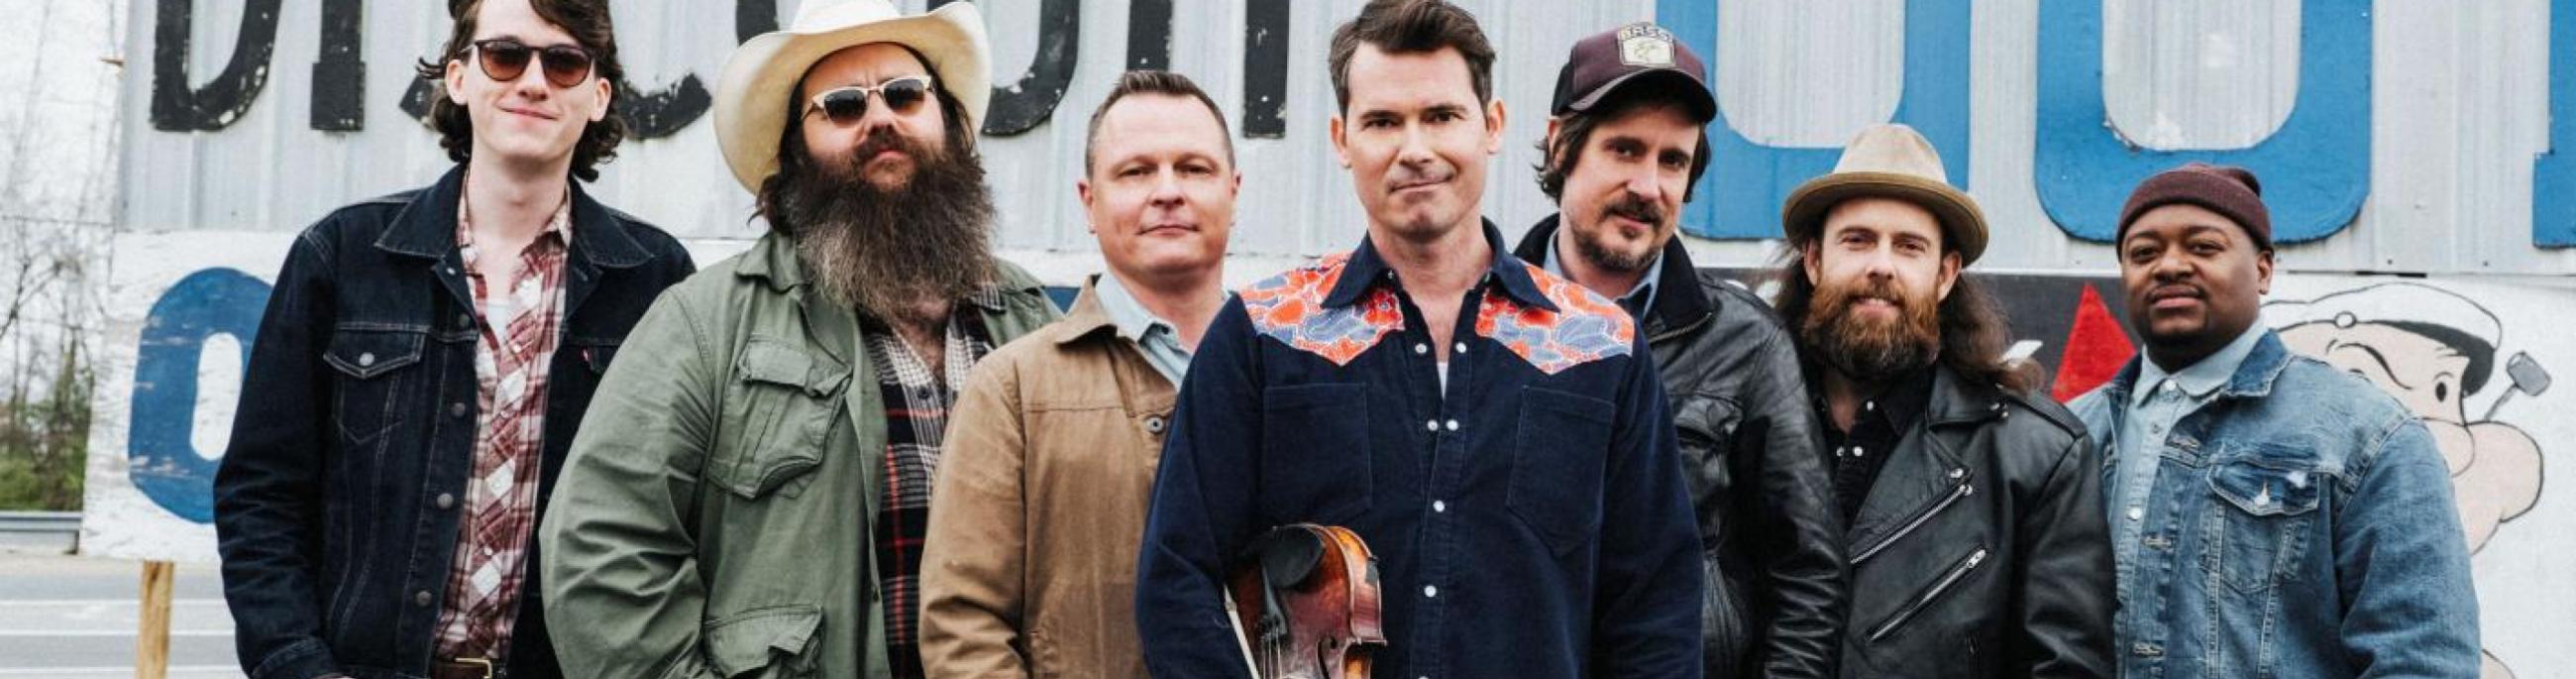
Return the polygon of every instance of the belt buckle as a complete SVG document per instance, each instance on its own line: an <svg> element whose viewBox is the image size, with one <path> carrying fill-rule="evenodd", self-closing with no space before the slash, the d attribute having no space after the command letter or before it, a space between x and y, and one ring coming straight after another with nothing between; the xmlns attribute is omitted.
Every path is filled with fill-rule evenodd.
<svg viewBox="0 0 2576 679"><path fill-rule="evenodd" d="M454 662L458 664L480 666L482 679L493 679L495 663L489 659L480 657L456 658Z"/></svg>

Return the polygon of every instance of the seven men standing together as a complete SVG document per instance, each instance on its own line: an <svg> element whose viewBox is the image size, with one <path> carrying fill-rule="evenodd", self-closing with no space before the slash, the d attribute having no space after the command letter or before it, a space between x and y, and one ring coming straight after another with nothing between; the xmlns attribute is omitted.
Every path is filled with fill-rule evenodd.
<svg viewBox="0 0 2576 679"><path fill-rule="evenodd" d="M2147 180L2122 212L2118 254L2141 358L2070 411L2037 394L2035 367L2002 358L2009 328L1972 273L1990 228L1923 138L1900 125L1864 129L1834 169L1789 196L1775 301L1698 268L1676 234L1707 157L1716 104L1701 57L1650 22L1578 40L1558 76L1536 170L1557 209L1511 247L1478 210L1508 112L1493 92L1494 51L1472 14L1440 0L1372 0L1330 38L1331 140L1367 219L1355 248L1228 293L1220 282L1242 176L1221 108L1184 76L1128 72L1090 116L1078 194L1106 265L1061 317L1034 277L991 253L996 214L975 136L992 89L984 20L968 2L904 16L887 0L809 0L787 28L747 40L724 66L714 116L720 148L768 230L749 251L697 273L674 239L581 193L618 141L616 43L599 0L457 0L433 115L457 167L429 188L343 207L296 239L264 320L216 493L225 578L245 671L254 677L723 677L1248 676L1225 580L1264 531L1294 522L1346 526L1375 551L1385 636L1375 673L1403 677L2377 676L2474 676L2476 605L2443 464L2421 425L2364 383L2286 350L2255 316L2273 268L2268 216L2251 172L2193 164Z"/></svg>

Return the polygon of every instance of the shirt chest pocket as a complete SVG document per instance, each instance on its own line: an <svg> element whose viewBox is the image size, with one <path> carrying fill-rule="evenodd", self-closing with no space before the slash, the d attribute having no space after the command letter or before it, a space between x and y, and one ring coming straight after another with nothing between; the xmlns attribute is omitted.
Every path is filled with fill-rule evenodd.
<svg viewBox="0 0 2576 679"><path fill-rule="evenodd" d="M1312 384L1268 388L1265 392L1261 441L1259 507L1275 524L1305 521L1334 525L1345 524L1370 507L1373 483L1368 432L1367 394L1362 386L1347 384Z"/></svg>
<svg viewBox="0 0 2576 679"><path fill-rule="evenodd" d="M2282 580L2295 579L2310 536L2310 526L2320 502L2320 488L2329 478L2312 470L2312 465L2259 455L2222 460L2210 466L2206 482L2215 500L2202 524L2204 549L2200 559L2205 572L2224 581L2231 589L2248 594L2263 593Z"/></svg>
<svg viewBox="0 0 2576 679"><path fill-rule="evenodd" d="M840 414L851 371L829 356L813 354L795 342L754 337L746 344L736 363L719 425L721 429L709 477L722 488L745 499L756 499L775 492L792 499L811 483L811 473L822 462L823 449Z"/></svg>
<svg viewBox="0 0 2576 679"><path fill-rule="evenodd" d="M416 383L425 378L413 368L423 357L427 332L410 330L359 330L343 329L334 331L323 359L335 372L332 419L344 444L359 445L370 443L401 423L405 414L427 410L403 397L407 388L416 391Z"/></svg>
<svg viewBox="0 0 2576 679"><path fill-rule="evenodd" d="M1560 557L1590 542L1600 525L1605 462L1609 452L1615 406L1607 401L1536 387L1523 387L1507 501L1508 509L1525 523Z"/></svg>

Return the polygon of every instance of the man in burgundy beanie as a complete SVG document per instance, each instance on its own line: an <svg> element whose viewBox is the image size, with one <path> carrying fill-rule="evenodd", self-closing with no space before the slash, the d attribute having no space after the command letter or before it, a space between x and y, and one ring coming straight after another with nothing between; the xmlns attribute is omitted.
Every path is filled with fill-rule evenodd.
<svg viewBox="0 0 2576 679"><path fill-rule="evenodd" d="M2268 253L2274 250L2268 212L2260 196L2260 183L2252 172L2240 167L2191 162L2155 175L2138 186L2123 207L2115 242L2124 240L2130 227L2146 212L2169 204L2187 204L2204 208L2235 223L2261 252Z"/></svg>
<svg viewBox="0 0 2576 679"><path fill-rule="evenodd" d="M2103 480L2121 608L2113 623L2124 676L2246 676L2260 671L2302 677L2414 676L2474 677L2479 667L2477 604L2446 464L2428 430L2407 409L2366 381L2320 361L2292 354L2260 318L2260 302L2273 279L2275 247L2257 179L2242 168L2191 163L2150 177L2123 206L2116 244L2132 330L2144 349L2111 382L2069 404L2110 457Z"/></svg>

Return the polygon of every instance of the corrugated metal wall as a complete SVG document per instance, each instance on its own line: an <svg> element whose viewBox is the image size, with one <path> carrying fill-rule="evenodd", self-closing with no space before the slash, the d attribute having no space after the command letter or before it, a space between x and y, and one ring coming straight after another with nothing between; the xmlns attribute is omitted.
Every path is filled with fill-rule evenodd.
<svg viewBox="0 0 2576 679"><path fill-rule="evenodd" d="M2284 249L2287 270L2560 276L2576 273L2576 251L2535 247L2531 226L2532 157L2546 147L2549 3L2545 0L2331 2L2367 16L2370 63L2328 66L2369 69L2367 162L2369 196L2354 223L2319 241ZM363 131L316 132L309 116L323 2L284 3L263 90L238 120L217 131L161 132L147 117L159 2L134 1L129 31L123 217L130 230L296 229L347 200L424 183L447 164L427 133L396 107L410 79L405 67L444 37L441 3L371 3L363 19ZM1613 2L1469 2L1502 53L1496 85L1510 112L1506 150L1495 160L1486 211L1512 232L1549 211L1530 172L1555 71L1573 39L1627 21L1713 5L1722 30L1712 55L1721 100L1736 131L1760 145L1831 147L1899 105L1905 50L1961 48L1904 44L1908 6L1955 11L1953 2L1620 0ZM2232 148L2271 137L2298 104L2300 42L2351 39L2303 25L2304 3L2213 0L2117 0L2101 4L2103 102L2119 136L2153 149ZM2108 271L2108 248L2068 237L2054 226L2033 179L2040 133L2041 2L1989 0L1969 6L1970 142L1967 179L1998 231L1983 268L2024 271ZM1361 229L1360 214L1323 132L1334 105L1322 55L1331 28L1356 12L1359 0L1290 4L1283 137L1238 139L1246 180L1235 247L1251 269L1347 246ZM1060 280L1093 265L1074 190L1085 118L1127 53L1128 2L1079 2L1078 64L1051 121L1020 135L987 138L984 148L1006 219L1003 247ZM723 171L705 116L669 137L628 141L595 189L607 200L689 237L754 237L748 198ZM694 73L706 88L734 42L735 3L620 2L615 3L630 80L651 91ZM1245 1L1174 2L1170 65L1201 80L1240 126L1245 75ZM991 0L983 4L994 36L996 82L1010 83L1036 59L1042 0ZM192 84L203 86L230 59L245 3L199 3L188 49ZM1754 265L1770 254L1768 241L1693 241L1711 265ZM2266 177L2286 187L2302 178Z"/></svg>

